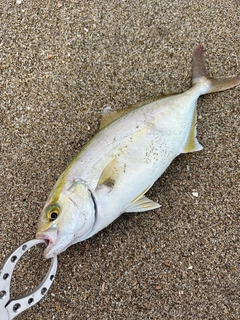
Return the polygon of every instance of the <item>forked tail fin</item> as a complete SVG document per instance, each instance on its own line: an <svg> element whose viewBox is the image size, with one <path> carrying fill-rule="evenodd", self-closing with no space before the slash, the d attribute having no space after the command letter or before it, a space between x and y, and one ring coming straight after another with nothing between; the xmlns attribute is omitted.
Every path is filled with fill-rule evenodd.
<svg viewBox="0 0 240 320"><path fill-rule="evenodd" d="M203 46L201 43L196 49L193 56L193 63L192 76L193 88L198 86L197 95L198 99L199 95L214 92L216 92L228 89L240 84L240 76L225 78L216 79L208 77L208 72L205 64L204 51ZM182 153L197 151L201 150L202 148L201 144L198 141L196 137L197 133L196 127L197 125L197 114L195 108L194 112L191 126L188 137L183 148Z"/></svg>
<svg viewBox="0 0 240 320"><path fill-rule="evenodd" d="M204 78L208 80L208 87L205 93L208 93L222 91L233 87L239 84L240 84L240 76L231 77L227 78L221 78L217 79L208 77L208 70L207 70L205 62L203 45L201 43L196 49L193 56L192 78L193 85L198 83L199 82Z"/></svg>

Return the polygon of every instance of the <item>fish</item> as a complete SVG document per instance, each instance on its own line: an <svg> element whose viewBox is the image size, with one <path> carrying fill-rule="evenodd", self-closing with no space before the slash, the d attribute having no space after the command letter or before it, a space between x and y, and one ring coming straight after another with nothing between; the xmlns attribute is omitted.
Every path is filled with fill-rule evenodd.
<svg viewBox="0 0 240 320"><path fill-rule="evenodd" d="M139 103L121 110L105 110L99 130L70 163L55 184L44 206L39 218L37 227L36 238L47 240L47 246L43 255L47 259L58 255L74 244L88 239L106 227L119 217L123 212L143 212L159 208L159 204L148 198L145 194L176 157L183 153L199 151L203 148L197 139L197 101L199 96L228 89L240 84L240 75L226 78L210 78L206 67L203 44L199 44L196 49L193 56L192 77L192 84L191 88L182 93L159 97Z"/></svg>

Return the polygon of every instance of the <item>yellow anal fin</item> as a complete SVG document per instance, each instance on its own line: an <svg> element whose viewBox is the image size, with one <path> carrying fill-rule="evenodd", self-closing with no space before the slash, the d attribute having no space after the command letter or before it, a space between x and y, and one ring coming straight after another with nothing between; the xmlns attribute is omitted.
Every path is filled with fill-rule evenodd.
<svg viewBox="0 0 240 320"><path fill-rule="evenodd" d="M161 205L157 204L159 203L154 202L145 196L143 195L135 201L131 203L130 204L124 211L125 212L142 212L151 210L159 208Z"/></svg>
<svg viewBox="0 0 240 320"><path fill-rule="evenodd" d="M100 186L105 186L109 188L110 190L113 189L114 186L119 175L119 168L118 161L115 157L104 169L99 179L98 184L96 189L102 187Z"/></svg>
<svg viewBox="0 0 240 320"><path fill-rule="evenodd" d="M199 151L203 149L202 145L198 142L197 137L196 139L197 132L196 127L197 129L197 114L196 109L195 109L193 117L192 125L190 130L188 138L185 145L184 146L182 153L185 153Z"/></svg>

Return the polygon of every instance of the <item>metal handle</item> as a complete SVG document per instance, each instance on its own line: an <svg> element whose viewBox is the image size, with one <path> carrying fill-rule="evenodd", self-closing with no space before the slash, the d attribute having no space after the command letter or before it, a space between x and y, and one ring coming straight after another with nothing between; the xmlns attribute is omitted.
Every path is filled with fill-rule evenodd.
<svg viewBox="0 0 240 320"><path fill-rule="evenodd" d="M7 319L12 319L25 310L37 303L45 296L51 285L55 276L57 268L57 257L52 258L50 267L46 275L40 285L31 292L25 296L10 300L10 284L13 271L17 263L24 253L32 247L38 244L42 243L46 243L46 241L42 239L35 239L24 243L20 246L12 253L8 256L5 259L0 270L0 310L2 305L4 305L9 315ZM2 313L1 318L2 320Z"/></svg>

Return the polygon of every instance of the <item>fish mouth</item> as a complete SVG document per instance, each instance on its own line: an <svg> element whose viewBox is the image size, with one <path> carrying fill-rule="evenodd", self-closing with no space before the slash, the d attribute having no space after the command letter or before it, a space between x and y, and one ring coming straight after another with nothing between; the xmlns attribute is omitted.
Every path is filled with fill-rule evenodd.
<svg viewBox="0 0 240 320"><path fill-rule="evenodd" d="M64 251L70 246L73 239L73 237L72 236L68 236L60 237L60 235L57 229L55 229L51 230L51 228L44 232L37 233L36 238L39 239L43 239L47 242L47 247L45 249L43 254L46 259L52 258L56 256Z"/></svg>
<svg viewBox="0 0 240 320"><path fill-rule="evenodd" d="M52 249L56 244L58 239L58 233L57 229L56 229L51 228L44 232L40 232L36 234L36 238L39 239L44 239L47 245L47 246L44 251L44 256L46 259L51 258L57 255L57 253L51 253Z"/></svg>

